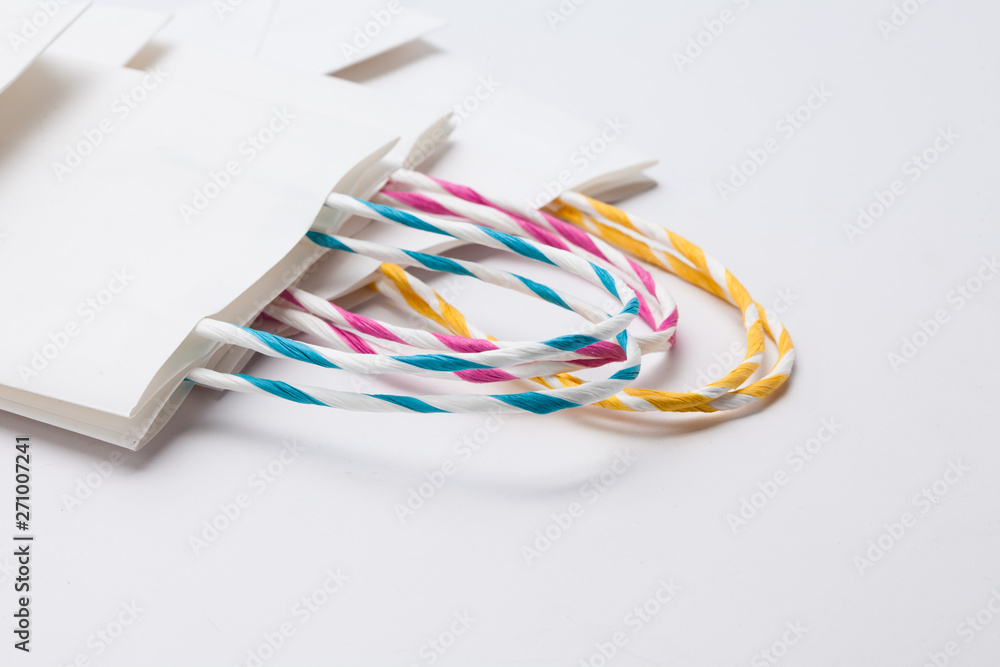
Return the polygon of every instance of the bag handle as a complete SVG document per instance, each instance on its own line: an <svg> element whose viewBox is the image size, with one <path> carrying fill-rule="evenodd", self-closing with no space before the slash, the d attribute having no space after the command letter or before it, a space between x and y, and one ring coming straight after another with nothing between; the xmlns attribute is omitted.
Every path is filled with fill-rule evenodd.
<svg viewBox="0 0 1000 667"><path fill-rule="evenodd" d="M583 332L544 341L479 352L401 356L361 355L320 347L257 330L208 319L196 326L196 332L211 340L240 346L272 356L364 373L400 373L423 374L448 373L497 368L494 364L546 360L546 356L589 347L613 337L624 356L625 368L604 379L579 387L496 395L444 395L420 397L363 394L312 387L296 387L286 383L244 375L224 374L202 368L193 370L187 378L200 384L231 390L264 393L299 402L362 410L476 412L484 409L547 412L592 402L600 394L612 395L639 374L640 356L638 345L626 330L638 313L639 303L631 289L604 269L562 250L548 248L499 232L468 225L438 221L432 224L403 211L331 194L332 204L345 212L370 211L370 215L441 234L477 241L555 266L559 266L599 286L623 306L619 313L609 317L578 300L525 277L466 261L444 258L313 231L306 237L324 247L365 254L380 259L478 279L529 294L592 318L604 315L604 320L586 325ZM489 365L474 360L488 359Z"/></svg>
<svg viewBox="0 0 1000 667"><path fill-rule="evenodd" d="M628 389L614 400L604 402L603 407L644 411L710 411L735 409L758 401L771 394L787 380L794 365L795 351L790 337L774 313L765 312L726 268L696 245L674 233L639 218L630 217L617 208L573 192L564 193L548 212L521 208L501 201L488 199L472 189L403 170L394 175L392 182L419 189L419 197L402 198L409 206L423 209L435 205L454 211L454 198L463 201L462 213L481 220L482 210L499 211L535 222L553 231L561 229L556 223L571 225L581 233L591 233L659 269L676 275L737 306L743 313L748 339L747 352L742 362L721 380L695 391L677 393L642 389ZM402 299L389 292L389 296L421 312L426 312L427 294L419 294L397 275L388 275ZM759 380L742 386L758 367L763 356L763 337L763 332L777 344L779 356L771 370ZM459 311L445 301L444 316L452 333L469 326ZM546 382L579 383L580 379L569 376L548 378ZM435 300L443 298L431 290Z"/></svg>

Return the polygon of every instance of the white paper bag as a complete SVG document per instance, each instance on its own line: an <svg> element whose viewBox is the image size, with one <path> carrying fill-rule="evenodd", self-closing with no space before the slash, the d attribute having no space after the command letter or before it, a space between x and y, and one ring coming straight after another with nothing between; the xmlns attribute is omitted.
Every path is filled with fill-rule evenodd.
<svg viewBox="0 0 1000 667"><path fill-rule="evenodd" d="M288 283L266 285L274 293L252 294L248 289L258 284L301 240L332 188L355 181L395 140L383 132L173 79L168 75L42 58L0 97L0 214L6 233L0 277L0 306L8 314L0 329L11 363L0 369L0 400L5 409L30 416L28 407L100 425L104 417L127 418L136 414L155 395L169 394L188 368L212 352L213 345L189 336L195 324L208 315L243 323Z"/></svg>

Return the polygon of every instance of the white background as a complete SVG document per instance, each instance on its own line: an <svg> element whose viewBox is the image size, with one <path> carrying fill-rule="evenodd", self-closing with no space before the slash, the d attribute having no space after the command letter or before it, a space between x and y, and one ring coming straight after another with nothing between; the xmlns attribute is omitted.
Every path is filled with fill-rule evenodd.
<svg viewBox="0 0 1000 667"><path fill-rule="evenodd" d="M427 42L476 61L482 70L599 125L616 116L629 125L622 139L663 160L651 173L662 185L625 203L628 210L676 230L724 261L762 304L785 304L784 320L797 345L800 361L786 390L760 410L733 415L610 416L593 411L509 418L468 463L454 452L455 443L487 426L484 417L345 414L248 396L196 391L153 443L137 454L6 414L0 416L5 455L0 493L12 497L13 438L32 436L36 534L34 576L35 653L17 656L6 630L2 664L155 665L242 665L286 621L295 631L263 665L324 665L889 665L992 665L1000 655L1000 618L986 607L999 588L1000 500L996 420L1000 278L976 285L977 270L1000 250L996 195L1000 60L994 32L1000 9L988 1L928 2L886 39L877 23L891 18L893 2L792 3L772 1L675 3L589 1L553 28L546 15L558 2L424 0L418 7L451 23ZM688 387L742 336L736 312L678 284L681 324L677 347L665 361L649 359L639 385L666 388ZM552 312L506 295L491 310L471 288L455 302L496 333L535 339L572 320L531 321ZM771 136L780 146L736 193L723 200L716 185ZM394 508L449 459L458 469L415 515L401 523ZM208 547L196 554L188 541L241 492L252 502ZM897 178L906 188L884 214L851 243L844 229ZM725 8L735 17L692 63L679 69L673 57ZM574 501L584 510L530 565L522 550ZM915 181L905 166L948 127L959 138ZM788 478L737 531L727 518L778 472ZM331 568L350 579L305 621L294 605L321 587ZM775 124L806 101L815 86L832 94L790 138ZM261 494L251 475L274 460L288 440L305 448ZM894 369L889 360L940 309L947 318L910 360ZM592 504L580 489L621 455L636 459ZM332 383L327 375L265 359L250 367L256 375ZM824 419L842 426L811 460L798 467L787 454L816 436ZM663 579L680 589L641 625L627 615L656 595ZM1 558L0 609L9 627L14 598L10 557ZM81 505L65 501L97 468L113 470ZM915 499L954 466L966 471L932 503ZM115 630L122 603L143 609L108 647L95 633ZM464 634L449 642L456 613L474 619ZM622 645L605 664L599 654L619 631ZM861 561L880 539L888 551L869 566ZM955 288L982 288L959 309ZM912 526L893 528L908 511ZM981 613L978 632L965 618ZM429 642L451 644L439 654Z"/></svg>

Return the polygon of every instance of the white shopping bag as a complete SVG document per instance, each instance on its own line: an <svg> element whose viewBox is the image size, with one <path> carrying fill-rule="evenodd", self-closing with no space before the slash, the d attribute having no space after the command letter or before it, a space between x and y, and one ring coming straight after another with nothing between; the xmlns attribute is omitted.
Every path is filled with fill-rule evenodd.
<svg viewBox="0 0 1000 667"><path fill-rule="evenodd" d="M313 207L270 208L271 217L298 221L284 224L279 231L262 224L269 207L254 205L268 191L247 193L246 208L212 208L222 220L217 226L220 235L191 239L181 245L205 251L184 256L190 266L216 268L221 279L212 273L211 288L201 295L184 273L170 282L155 283L153 289L128 289L137 282L127 266L95 293L115 297L120 319L86 311L86 322L68 321L73 330L59 329L62 319L39 319L33 335L16 339L17 347L29 355L29 364L17 363L18 375L0 376L0 406L133 449L142 446L172 414L191 385L180 382L193 365L225 371L238 370L249 356L245 350L220 349L189 334L194 323L208 315L236 323L246 323L282 289L297 281L303 272L324 253L300 238L311 225L325 222L392 244L440 251L450 245L401 228L376 224L364 229L328 215L314 219L325 194L337 183L339 191L366 197L374 193L394 169L403 164L411 167L433 154L448 135L452 125L440 109L453 107L442 98L440 104L395 103L395 99L346 81L297 73L243 58L222 55L201 48L160 41L147 46L132 62L131 67L146 67L161 74L183 92L174 103L186 110L172 114L170 104L142 104L167 113L149 111L149 126L138 125L134 150L141 154L157 144L154 138L179 127L195 127L197 140L181 144L180 152L200 170L228 182L222 200L239 191L221 171L212 172L209 163L222 164L218 139L248 130L227 119L244 117L251 109L292 108L297 116L312 118L297 138L305 144L313 131L317 142L298 147L309 156L274 153L270 171L262 167L254 184L269 183L274 190L304 188ZM491 155L498 145L515 138L527 148L515 155L502 153L483 174L487 177L518 173L520 160L559 166L561 150L552 150L551 133L558 126L564 140L572 136L567 127L586 134L586 127L557 114L533 116L539 107L525 102L497 106L502 113L480 131L468 135L478 140L463 154L472 171L481 163L477 155ZM126 212L137 207L152 211L148 218L162 224L164 201L155 197L173 187L154 170L150 178L129 177L125 164L139 164L135 154L126 152L124 161L91 162L99 167L74 166L70 175L91 174L97 186L79 189L92 195L90 199L74 191L79 210L90 211L99 204L101 230L112 238L144 237L141 231L125 229ZM121 71L66 61L66 56L86 51L86 39L60 57L45 57L24 85L44 89L47 71L51 79L86 83L63 112L61 119L77 118L76 132L80 134L79 119L93 113L93 99L107 92L99 84L113 85ZM378 262L335 252L306 281L309 288L328 297L344 294L368 281ZM593 174L606 183L620 183L649 163L635 155L618 151L594 167ZM148 337L153 344L141 363L107 373L99 360L123 356L109 356L112 351L129 352L129 343ZM138 195L127 188L126 205L118 206L92 194L106 190L110 179L143 184ZM227 248L231 254L213 252L212 247L226 235L251 231L257 248L247 253L248 263L241 254L248 248L237 243ZM160 314L163 319L143 318L165 301L174 305L169 294L197 295L203 298L183 299L184 307ZM68 215L67 192L56 189L49 193L53 210L43 209L45 215ZM68 290L53 301L58 312L87 301L86 295ZM155 273L168 266L156 263L156 253L136 256L135 246L125 256ZM72 145L73 131L62 124L38 129L37 136L70 138L64 148ZM228 115L203 100L183 105L184 94L211 98L215 95L230 102ZM326 166L339 176L320 185L324 171L317 163L325 152L332 160ZM204 212L191 205L180 215L186 224L198 223ZM126 42L133 45L156 30L147 22ZM29 151L27 161L29 174L39 172L38 158ZM26 201L12 196L6 203L22 212L28 209ZM11 298L9 308L30 309L26 299ZM118 338L100 339L101 329L114 327ZM131 74L132 82L152 76L139 69ZM525 100L517 92L505 92L500 99ZM225 267L239 264L245 270L229 276ZM60 268L65 276L74 264L64 259ZM139 331L134 323L139 321L158 326ZM102 377L101 383L86 382L95 372ZM249 225L234 225L234 221L249 216ZM123 52L118 50L106 60L120 59ZM4 212L5 199L0 194L0 215ZM58 292L56 283L48 283L46 289ZM530 184L530 178L521 177L514 182ZM92 85L104 92L87 94ZM102 206L113 210L106 220ZM169 246L159 244L155 250L160 253ZM292 161L297 165L293 170L283 168ZM536 121L561 121L550 126ZM532 137L540 139L532 152ZM26 179L26 192L35 187ZM43 261L35 271L47 270ZM107 252L99 259L110 262ZM403 137L393 146L393 136ZM28 239L37 246L41 238ZM64 364L63 372L51 372ZM15 110L19 101L9 102ZM210 108L207 120L201 117Z"/></svg>
<svg viewBox="0 0 1000 667"><path fill-rule="evenodd" d="M57 423L51 415L66 415L66 426L103 437L110 431L125 435L117 443L135 447L144 436L121 426L173 392L191 366L210 355L215 345L190 337L194 325L207 315L243 324L288 283L272 269L299 244L331 189L349 187L389 149L395 138L382 131L173 79L164 71L145 72L42 57L0 97L0 215L6 236L2 249L0 305L8 315L0 329L10 363L0 369L0 404L7 410Z"/></svg>

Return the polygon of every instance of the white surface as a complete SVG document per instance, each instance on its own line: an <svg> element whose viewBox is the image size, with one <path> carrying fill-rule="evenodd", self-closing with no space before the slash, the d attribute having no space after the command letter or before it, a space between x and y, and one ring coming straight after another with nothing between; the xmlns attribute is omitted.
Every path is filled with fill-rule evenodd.
<svg viewBox="0 0 1000 667"><path fill-rule="evenodd" d="M959 310L948 295L1000 247L997 217L998 82L997 7L988 1L926 5L886 41L876 23L891 16L893 3L725 3L698 7L648 2L585 3L552 32L543 11L559 3L426 1L422 7L450 21L436 43L489 64L496 74L595 123L618 113L631 124L624 139L663 160L652 172L663 186L627 204L628 210L662 221L723 259L764 304L791 300L782 315L799 347L801 362L787 391L761 411L736 417L676 416L613 420L590 412L509 419L467 463L452 448L488 423L474 417L341 414L247 396L199 394L147 449L136 455L5 414L0 419L9 457L14 435L32 435L37 540L34 654L4 657L5 665L70 664L79 655L101 665L247 665L248 654L286 621L295 632L265 665L430 665L427 646L467 610L476 620L435 665L579 665L620 630L629 641L610 664L692 666L769 664L759 655L797 621L809 629L777 665L922 666L955 641L953 666L994 665L1000 655L999 618L975 633L967 623L999 590L1000 502L995 422L999 280L993 279ZM740 337L734 312L678 287L682 327L670 369L651 361L642 378L647 386L684 387ZM455 301L497 334L537 335L549 322L516 322L506 313L552 315L510 299L495 316L462 296ZM526 566L519 549L573 501L583 504L584 514L534 565ZM715 183L771 136L781 147L737 194L722 202ZM692 66L679 73L671 56L726 6L736 18ZM449 459L459 468L415 516L401 526L392 507ZM853 245L843 231L895 178L905 182L905 194ZM252 500L231 527L197 557L187 541L241 492ZM735 536L725 518L780 469L790 479ZM949 319L911 361L894 372L886 358L941 308ZM907 511L917 519L878 563L860 575L853 560ZM961 138L914 182L903 165L949 124ZM636 634L625 615L658 592L660 578L672 578L683 589ZM789 138L774 125L823 84L834 96ZM785 458L831 417L844 428L797 472ZM639 458L593 505L578 490L629 450ZM295 606L324 583L329 568L341 568L351 579L305 622ZM927 513L912 498L944 475L954 460L971 468ZM290 438L308 447L272 484L257 477ZM100 656L98 635L133 600L144 610ZM312 380L329 378L268 360L250 366L259 375ZM63 500L89 477L96 490L72 511ZM11 473L0 474L0 499L13 496ZM0 606L14 610L8 568Z"/></svg>

